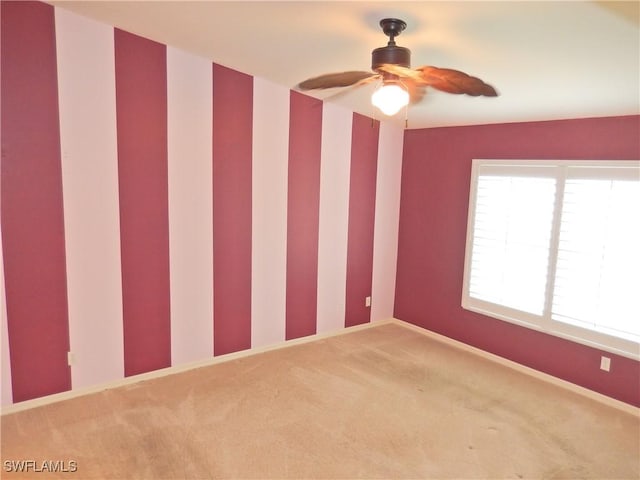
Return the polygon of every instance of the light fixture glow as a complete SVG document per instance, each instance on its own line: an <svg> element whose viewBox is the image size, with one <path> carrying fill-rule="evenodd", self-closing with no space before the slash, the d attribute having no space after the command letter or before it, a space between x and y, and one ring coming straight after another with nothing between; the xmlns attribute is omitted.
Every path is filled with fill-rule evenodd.
<svg viewBox="0 0 640 480"><path fill-rule="evenodd" d="M372 104L379 109L386 115L390 116L396 114L398 111L409 103L409 95L408 91L397 83L386 83L374 92L371 99Z"/></svg>

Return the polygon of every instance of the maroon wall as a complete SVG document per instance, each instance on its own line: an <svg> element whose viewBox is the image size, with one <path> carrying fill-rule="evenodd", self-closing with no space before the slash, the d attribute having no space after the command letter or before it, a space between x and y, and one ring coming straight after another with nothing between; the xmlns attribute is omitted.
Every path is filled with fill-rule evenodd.
<svg viewBox="0 0 640 480"><path fill-rule="evenodd" d="M1 102L0 117L2 126L1 199L1 223L12 378L13 399L17 402L69 390L71 386L71 376L66 356L69 349L69 339L61 160L59 134L57 76L54 10L51 6L35 2L1 2Z"/></svg>
<svg viewBox="0 0 640 480"><path fill-rule="evenodd" d="M290 113L287 215L286 313L286 340L315 334L317 319L317 289L320 187L322 128L322 102L318 100L291 90L290 97Z"/></svg>
<svg viewBox="0 0 640 480"><path fill-rule="evenodd" d="M117 125L122 284L123 293L124 363L126 377L171 366L168 188L167 111L166 46L115 28L114 37Z"/></svg>
<svg viewBox="0 0 640 480"><path fill-rule="evenodd" d="M640 406L640 362L606 353L612 360L611 371L607 373L599 369L602 351L462 309L461 302L471 164L473 158L554 159L609 159L620 160L640 158L640 116L620 117L426 129L406 131L404 143L396 295L394 316L400 319L634 405Z"/></svg>
<svg viewBox="0 0 640 480"><path fill-rule="evenodd" d="M251 270L252 226L252 156L253 112L253 78L248 75L213 63L213 148L213 282L215 286L213 303L214 307L214 352L216 356L251 348Z"/></svg>
<svg viewBox="0 0 640 480"><path fill-rule="evenodd" d="M354 114L351 157L348 232L347 274L345 308L345 327L353 326L370 322L371 309L365 305L364 299L372 294L375 211L377 168L379 133L380 123L358 114Z"/></svg>

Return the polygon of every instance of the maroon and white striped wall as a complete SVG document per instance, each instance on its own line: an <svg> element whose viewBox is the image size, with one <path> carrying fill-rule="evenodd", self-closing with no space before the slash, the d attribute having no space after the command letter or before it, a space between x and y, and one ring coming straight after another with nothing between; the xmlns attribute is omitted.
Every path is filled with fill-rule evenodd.
<svg viewBox="0 0 640 480"><path fill-rule="evenodd" d="M403 130L195 56L40 2L2 2L2 114L2 251L4 270L2 286L2 405L115 381L125 377L237 351L277 344L286 340L392 317L393 310ZM365 307L365 296L372 296L372 308Z"/></svg>

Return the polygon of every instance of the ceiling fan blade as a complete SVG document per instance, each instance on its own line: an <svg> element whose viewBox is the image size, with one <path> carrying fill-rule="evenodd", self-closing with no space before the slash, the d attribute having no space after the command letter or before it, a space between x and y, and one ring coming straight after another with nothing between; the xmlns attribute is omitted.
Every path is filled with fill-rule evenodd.
<svg viewBox="0 0 640 480"><path fill-rule="evenodd" d="M388 73L399 77L402 79L411 79L417 82L422 82L422 77L421 72L400 65L388 64L383 64L377 68L383 72Z"/></svg>
<svg viewBox="0 0 640 480"><path fill-rule="evenodd" d="M372 75L351 85L348 85L343 88L338 89L334 91L328 95L323 95L322 98L324 100L338 99L352 91L355 88L359 87L359 86L368 84L377 80L381 77L378 75Z"/></svg>
<svg viewBox="0 0 640 480"><path fill-rule="evenodd" d="M421 81L425 84L442 91L455 94L465 94L473 96L485 96L494 97L498 95L495 89L478 78L466 74L466 73L451 69L441 68L430 66L425 66L414 69L420 73Z"/></svg>
<svg viewBox="0 0 640 480"><path fill-rule="evenodd" d="M349 71L345 72L342 72L327 74L305 80L297 85L297 88L302 90L323 89L329 88L350 86L376 76L378 75L372 72L356 71Z"/></svg>

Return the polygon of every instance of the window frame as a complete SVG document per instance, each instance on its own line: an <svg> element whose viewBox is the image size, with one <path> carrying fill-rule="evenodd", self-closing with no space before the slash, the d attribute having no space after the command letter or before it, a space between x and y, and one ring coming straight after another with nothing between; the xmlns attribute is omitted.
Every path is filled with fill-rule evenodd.
<svg viewBox="0 0 640 480"><path fill-rule="evenodd" d="M579 167L586 167L590 176L594 173L594 168L601 168L608 173L625 171L629 169L640 169L640 160L577 160L493 159L472 159L470 183L461 307L467 310L575 342L640 361L640 343L594 330L561 322L551 318L551 312L561 221L565 181L575 175L568 176L569 169L576 173ZM554 205L543 313L539 315L521 311L475 298L469 295L478 181L480 171L484 166L515 177L514 169L519 168L523 172L545 172L546 177L551 170L556 181L556 197ZM530 174L522 176L536 176Z"/></svg>

